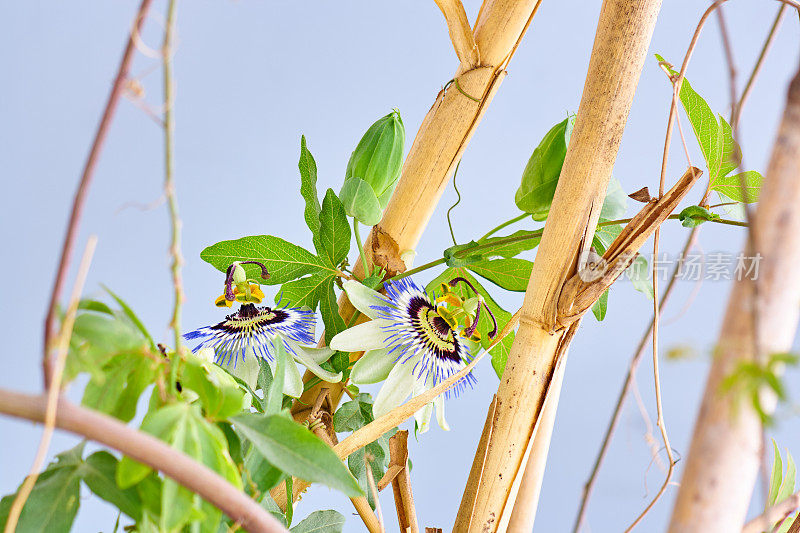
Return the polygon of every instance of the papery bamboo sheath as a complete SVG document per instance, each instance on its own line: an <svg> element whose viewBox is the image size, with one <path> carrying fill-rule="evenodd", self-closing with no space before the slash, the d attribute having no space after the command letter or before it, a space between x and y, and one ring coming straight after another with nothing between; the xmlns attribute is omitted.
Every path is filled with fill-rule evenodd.
<svg viewBox="0 0 800 533"><path fill-rule="evenodd" d="M557 329L557 304L564 281L575 272L576 259L582 245L589 248L620 141L660 6L659 0L606 0L603 4L582 98L565 161L524 300L519 330L511 350L498 392L495 416L485 458L476 456L476 461L484 461L483 474L480 480L470 479L464 493L476 493L471 520L457 517L457 523L469 523L469 531L496 532L505 512L510 512L512 487L523 466L525 452L535 423L541 412L545 393L552 378L556 358L565 347L559 343L565 329ZM529 462L546 460L541 454L529 458ZM460 514L470 507L462 502Z"/></svg>
<svg viewBox="0 0 800 533"><path fill-rule="evenodd" d="M720 384L741 362L763 360L770 354L789 350L795 337L800 311L800 276L797 269L800 264L800 71L791 82L786 106L768 167L756 212L751 221L752 246L745 246L745 256L761 254L756 281L735 279L703 397L670 524L670 532L717 532L740 531L746 516L760 461L761 422L748 399L720 392Z"/></svg>

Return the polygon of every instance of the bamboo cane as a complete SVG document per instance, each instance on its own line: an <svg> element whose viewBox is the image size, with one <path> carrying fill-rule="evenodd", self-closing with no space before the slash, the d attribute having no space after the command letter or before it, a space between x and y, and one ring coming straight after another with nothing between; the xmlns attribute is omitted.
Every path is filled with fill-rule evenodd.
<svg viewBox="0 0 800 533"><path fill-rule="evenodd" d="M574 270L578 253L590 245L619 144L660 6L660 0L606 0L602 7L584 90L568 151L526 293L520 325L498 392L495 414L485 456L475 459L483 462L482 477L469 479L456 524L468 525L464 531L497 531L510 507L511 489L520 471L535 422L539 416L558 355L566 348L559 341L572 327L557 329L557 310L562 288ZM530 457L530 462L545 461L544 456ZM466 495L472 493L476 495L471 503Z"/></svg>
<svg viewBox="0 0 800 533"><path fill-rule="evenodd" d="M747 402L720 391L720 384L741 361L752 361L769 354L788 350L792 344L800 316L800 278L797 274L800 261L800 133L800 71L790 83L786 106L772 153L758 207L751 224L752 246L746 247L747 255L762 254L757 280L735 280L720 334L717 351L711 367L669 529L673 532L707 532L740 531L744 522L759 467L761 442L760 419Z"/></svg>
<svg viewBox="0 0 800 533"><path fill-rule="evenodd" d="M455 167L505 75L505 68L529 24L541 0L485 0L477 20L474 35L480 55L481 65L471 69L461 64L456 73L458 88L442 89L422 123L405 162L399 183L384 213L383 219L372 231L366 245L368 260L373 261L376 255L381 256L380 264L390 271L404 268L399 256L400 252L415 248ZM322 385L309 388L293 405L292 412L296 420L304 421ZM333 410L337 406L343 393L342 384L325 384L330 390L330 399ZM339 301L340 314L348 321L354 310L343 294ZM354 268L355 274L363 274L363 269L359 261ZM304 380L314 379L307 371Z"/></svg>

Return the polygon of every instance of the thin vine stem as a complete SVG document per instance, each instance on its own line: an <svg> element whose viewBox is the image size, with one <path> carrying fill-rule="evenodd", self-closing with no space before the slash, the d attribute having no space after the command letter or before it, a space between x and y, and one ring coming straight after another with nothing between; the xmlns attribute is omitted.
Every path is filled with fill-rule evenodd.
<svg viewBox="0 0 800 533"><path fill-rule="evenodd" d="M454 172L452 181L454 189L457 195L457 201L447 210L446 217L453 244L456 245L458 244L455 237L452 223L451 218L451 214L452 210L456 208L460 204L462 197L456 183L457 176L460 165L460 160Z"/></svg>
<svg viewBox="0 0 800 533"><path fill-rule="evenodd" d="M142 0L136 15L116 76L85 164L79 184L74 197L63 245L46 315L44 326L43 357L43 378L45 387L49 386L51 372L49 355L54 331L54 321L57 307L65 280L86 197L109 129L125 85L136 48L136 37L140 32L150 7L152 0Z"/></svg>
<svg viewBox="0 0 800 533"><path fill-rule="evenodd" d="M456 257L461 257L478 252L483 252L506 245L541 237L543 233L543 228L517 235L499 238L493 242L480 244L457 251L453 255ZM386 281L396 281L416 274L446 263L446 258L439 258L399 274ZM713 219L707 221L713 223L742 227L747 227L747 223L739 221L727 219ZM596 225L599 227L626 224L633 219L627 218L601 222ZM671 215L666 219L675 220L679 220L679 215Z"/></svg>
<svg viewBox="0 0 800 533"><path fill-rule="evenodd" d="M500 230L512 224L522 220L530 216L530 213L523 213L504 222L492 229L480 238L477 242L482 242L489 238L492 235L496 233Z"/></svg>
<svg viewBox="0 0 800 533"><path fill-rule="evenodd" d="M164 160L165 170L164 189L170 221L170 248L171 261L170 270L173 284L174 304L170 325L174 335L175 356L170 359L170 385L172 388L177 381L178 368L180 363L182 347L181 326L181 311L184 294L181 272L183 261L181 251L181 221L179 216L174 177L174 118L173 113L175 90L172 74L172 60L174 48L174 37L177 0L170 0L167 7L167 13L162 50L164 105Z"/></svg>
<svg viewBox="0 0 800 533"><path fill-rule="evenodd" d="M32 465L10 508L5 526L4 533L13 533L16 529L24 506L38 479L48 451L56 423L56 413L61 389L62 379L79 302L96 246L97 237L93 235L89 239L85 248L68 306L56 343L56 357L50 386L47 391L43 430L39 445Z"/></svg>
<svg viewBox="0 0 800 533"><path fill-rule="evenodd" d="M634 377L648 340L653 330L654 323L651 322L641 339L635 352L630 362L627 375L618 397L617 402L590 475L585 484L573 531L577 533L585 518L589 500L603 461L607 453L612 436L619 422L624 402L631 389ZM747 97L758 74L779 26L786 4L781 4L772 26L766 38L756 63L751 72L742 95L732 105L731 125L736 129ZM673 270L666 287L661 297L659 308L663 310L665 304L669 297L677 279L682 261L680 261ZM700 228L694 226L683 248L682 257L686 255L693 246ZM727 202L709 206L709 209L739 203L737 202ZM667 152L665 151L662 165L666 165ZM732 58L726 51L726 57L730 62ZM735 72L734 68L729 67L729 73ZM747 226L746 222L735 224ZM735 95L735 91L731 90L731 96ZM725 31L723 24L720 31ZM730 82L735 81L732 76Z"/></svg>
<svg viewBox="0 0 800 533"><path fill-rule="evenodd" d="M619 393L617 401L591 472L584 486L581 501L573 529L573 533L578 533L585 519L589 501L601 467L609 448L611 440L621 418L622 407L633 385L634 378L639 364L647 346L647 342L653 330L654 323L652 319L650 324L641 339L628 366L628 371L623 385ZM696 240L699 226L695 226L691 231L684 246L681 258L674 267L667 284L660 298L659 309L663 310L676 284L683 260L692 248Z"/></svg>

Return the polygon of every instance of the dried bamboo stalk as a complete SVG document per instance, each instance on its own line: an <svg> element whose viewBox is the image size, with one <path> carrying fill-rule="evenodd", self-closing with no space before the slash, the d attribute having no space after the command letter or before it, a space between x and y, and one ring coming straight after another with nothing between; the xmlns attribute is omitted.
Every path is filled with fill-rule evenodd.
<svg viewBox="0 0 800 533"><path fill-rule="evenodd" d="M720 392L720 384L740 362L757 360L770 354L791 349L800 316L800 278L797 274L800 261L800 123L800 71L789 86L786 106L770 160L758 207L751 223L752 246L745 247L747 256L759 253L762 257L757 280L736 280L731 293L715 356L711 367L670 525L670 531L693 532L740 531L744 522L759 466L761 442L761 421L746 401Z"/></svg>
<svg viewBox="0 0 800 533"><path fill-rule="evenodd" d="M411 533L419 533L419 529L416 514L408 469L408 451L407 447L408 431L404 430L398 432L389 439L390 459L391 466L401 467L399 471L391 480L400 531Z"/></svg>
<svg viewBox="0 0 800 533"><path fill-rule="evenodd" d="M481 479L470 478L464 494L476 493L474 505L463 503L456 521L469 524L469 531L496 532L510 499L512 487L523 466L524 456L535 422L539 417L557 357L564 349L560 341L566 329L557 329L557 305L564 283L574 272L579 252L590 245L619 144L660 6L660 0L606 0L602 7L584 90L567 154L525 297L520 325L497 395L497 405L485 457L476 456L476 460L484 463ZM474 511L470 520L461 516L471 506ZM528 461L545 461L544 457L536 455Z"/></svg>
<svg viewBox="0 0 800 533"><path fill-rule="evenodd" d="M444 16L447 23L449 33L455 52L461 63L466 69L474 68L480 64L480 56L478 48L463 5L460 0L434 0Z"/></svg>
<svg viewBox="0 0 800 533"><path fill-rule="evenodd" d="M399 252L415 248L455 167L505 75L504 69L522 37L541 0L485 0L478 17L474 34L475 41L481 52L481 66L468 70L461 65L456 73L461 91L481 100L477 103L454 88L442 89L422 123L405 162L399 183L379 225L374 228L367 240L366 251L370 261L375 254L384 255L382 265L402 269ZM292 412L297 421L305 420L310 406L317 396L319 385L307 390L293 405ZM330 399L333 409L337 406L343 393L343 384L325 385L330 388ZM340 314L348 321L354 310L343 294L339 301ZM363 271L359 260L353 271L360 275ZM313 374L306 372L304 380L313 379Z"/></svg>

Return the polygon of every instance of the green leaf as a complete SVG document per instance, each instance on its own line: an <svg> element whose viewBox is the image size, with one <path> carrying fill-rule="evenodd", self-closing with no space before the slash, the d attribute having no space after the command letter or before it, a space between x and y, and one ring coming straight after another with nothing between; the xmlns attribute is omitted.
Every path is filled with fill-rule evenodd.
<svg viewBox="0 0 800 533"><path fill-rule="evenodd" d="M367 419L361 405L365 402L360 398L342 404L333 416L334 431L339 432L356 431L368 423ZM368 398L369 394L360 394L359 397L364 396ZM371 400L369 403L371 413Z"/></svg>
<svg viewBox="0 0 800 533"><path fill-rule="evenodd" d="M371 274L363 279L361 283L371 289L378 291L383 284L386 273L382 268L373 265L373 270Z"/></svg>
<svg viewBox="0 0 800 533"><path fill-rule="evenodd" d="M313 512L306 518L290 529L290 533L342 533L345 521L345 517L336 511L332 510L322 510Z"/></svg>
<svg viewBox="0 0 800 533"><path fill-rule="evenodd" d="M285 522L288 528L291 524L293 519L294 505L293 498L289 497L291 498L287 498L287 504L285 514ZM288 496L293 494L293 477L287 477L285 481L285 492Z"/></svg>
<svg viewBox="0 0 800 533"><path fill-rule="evenodd" d="M438 289L441 283L447 282L456 277L463 277L469 280L483 297L497 320L498 334L511 318L512 314L501 308L474 276L464 267L448 268L428 284L425 290L429 293ZM502 377L509 351L514 340L515 335L512 331L496 346L489 351L492 358L492 364L498 376ZM480 314L477 328L481 335L481 344L485 349L494 341L487 335L493 328L493 323L486 312ZM463 299L467 299L477 295L466 284L460 283L452 289Z"/></svg>
<svg viewBox="0 0 800 533"><path fill-rule="evenodd" d="M120 489L116 482L115 478L118 462L117 458L105 451L98 451L86 458L84 470L84 481L94 494L117 507L122 512L137 521L142 517L142 501L136 488Z"/></svg>
<svg viewBox="0 0 800 533"><path fill-rule="evenodd" d="M496 257L511 258L516 256L525 251L533 249L537 247L541 240L541 236L530 237L530 231L526 230L519 230L505 237L493 237L485 240L480 244L495 244L497 245L482 254L482 258L492 258ZM522 239L511 243L498 244L501 240L509 239L512 238L518 238Z"/></svg>
<svg viewBox="0 0 800 533"><path fill-rule="evenodd" d="M355 452L348 457L348 469L358 481L359 485L366 494L370 505L375 509L375 503L368 484L365 465L365 452L371 454L373 458L370 463L374 479L378 480L382 478L388 465L389 454L388 439L396 432L396 428L394 428L363 448ZM372 408L373 401L370 395L366 393L362 393L355 399L342 405L334 415L334 430L338 432L355 431L374 420Z"/></svg>
<svg viewBox="0 0 800 533"><path fill-rule="evenodd" d="M89 372L96 378L103 380L103 366L117 354L136 352L142 353L147 347L148 342L137 329L123 313L115 313L111 316L87 310L78 313L75 320L64 375L64 380L69 381L82 372Z"/></svg>
<svg viewBox="0 0 800 533"><path fill-rule="evenodd" d="M372 187L365 181L359 177L355 176L345 180L339 195L347 215L353 217L367 226L373 226L380 221L382 214L382 209L379 201Z"/></svg>
<svg viewBox="0 0 800 533"><path fill-rule="evenodd" d="M365 456L369 453L372 457L369 463L373 477L377 482L385 473L389 456L387 433L351 454L348 458L348 467L353 476L358 480L358 484L366 495L370 506L375 510L375 500L369 485L367 476Z"/></svg>
<svg viewBox="0 0 800 533"><path fill-rule="evenodd" d="M622 226L618 224L614 224L612 225L598 225L596 229L592 244L598 254L603 255L608 248L619 235L622 230ZM609 221L600 218L599 223L604 223Z"/></svg>
<svg viewBox="0 0 800 533"><path fill-rule="evenodd" d="M795 463L791 454L787 450L787 465L785 474L778 494L776 503L779 503L785 500L795 492L795 485L797 472Z"/></svg>
<svg viewBox="0 0 800 533"><path fill-rule="evenodd" d="M533 263L526 260L515 258L506 259L486 260L478 262L468 266L470 270L509 291L524 292L530 279Z"/></svg>
<svg viewBox="0 0 800 533"><path fill-rule="evenodd" d="M547 217L567 150L568 138L567 134L568 126L575 119L571 117L560 122L550 129L533 152L524 170L520 186L515 195L515 203L520 210L532 214L535 220L543 220Z"/></svg>
<svg viewBox="0 0 800 533"><path fill-rule="evenodd" d="M346 329L346 325L343 319L339 313L339 308L334 290L334 281L331 277L326 285L320 286L320 312L325 328L325 334L326 344L329 344L333 336Z"/></svg>
<svg viewBox="0 0 800 533"><path fill-rule="evenodd" d="M306 428L279 415L263 416L246 412L231 419L237 428L267 460L278 468L304 480L322 483L351 497L364 495L356 481L330 447Z"/></svg>
<svg viewBox="0 0 800 533"><path fill-rule="evenodd" d="M113 316L114 314L113 310L106 304L100 301L89 299L83 299L79 301L77 311L92 311L109 315Z"/></svg>
<svg viewBox="0 0 800 533"><path fill-rule="evenodd" d="M267 511L271 514L286 528L286 521L285 516L283 512L277 504L272 497L268 491L264 496L260 503Z"/></svg>
<svg viewBox="0 0 800 533"><path fill-rule="evenodd" d="M236 261L259 261L267 267L271 277L267 280L261 280L261 271L258 265L243 265L248 277L266 285L282 284L306 275L324 271L335 274L335 269L323 264L321 260L303 248L277 237L266 235L244 237L233 240L222 241L207 247L201 253L201 258L222 272L226 271L229 265Z"/></svg>
<svg viewBox="0 0 800 533"><path fill-rule="evenodd" d="M75 447L58 455L39 476L20 515L16 531L28 533L52 533L69 532L80 505L80 481L84 473L84 464L82 458L84 442ZM3 497L0 501L0 527L5 527L11 507L17 493Z"/></svg>
<svg viewBox="0 0 800 533"><path fill-rule="evenodd" d="M298 164L301 177L301 184L300 191L301 195L305 201L304 216L307 225L311 231L317 251L321 254L321 244L319 240L320 225L320 221L319 217L321 209L317 194L316 184L317 182L317 166L312 154L307 148L305 136L301 136L301 143L300 158Z"/></svg>
<svg viewBox="0 0 800 533"><path fill-rule="evenodd" d="M199 406L180 403L175 403L160 408L147 414L142 424L142 430L164 441L220 474L236 487L241 489L241 478L227 450L227 442L223 433L217 426L209 422L201 415ZM165 530L177 529L189 521L203 517L203 502L200 497L168 478L164 480L161 495L161 506L160 527ZM120 461L116 474L118 486L125 488L144 479L151 470L148 466L140 464L126 456ZM205 515L209 523L218 522L219 518L217 514Z"/></svg>
<svg viewBox="0 0 800 533"><path fill-rule="evenodd" d="M245 460L245 469L254 483L255 483L259 491L266 492L277 486L281 482L283 481L287 474L282 471L267 461L257 449L251 447Z"/></svg>
<svg viewBox="0 0 800 533"><path fill-rule="evenodd" d="M609 182L605 198L601 210L600 219L613 220L618 219L624 216L627 209L627 201L628 197L625 193L618 179L612 177Z"/></svg>
<svg viewBox="0 0 800 533"><path fill-rule="evenodd" d="M735 170L740 163L741 159L741 151L739 146L733 136L733 131L731 127L722 115L718 114L719 124L720 122L721 153L719 158L718 165L712 185L716 184L716 180L728 175L731 171Z"/></svg>
<svg viewBox="0 0 800 533"><path fill-rule="evenodd" d="M351 234L350 226L346 217L344 206L332 189L328 189L322 203L322 210L320 214L320 237L322 248L320 255L328 260L330 266L337 266L346 258L350 250Z"/></svg>
<svg viewBox="0 0 800 533"><path fill-rule="evenodd" d="M758 202L763 179L762 175L756 171L747 171L731 176L722 176L716 179L712 184L711 189L734 201L748 203Z"/></svg>
<svg viewBox="0 0 800 533"><path fill-rule="evenodd" d="M289 302L292 306L297 307L307 306L314 312L317 308L319 303L320 295L328 283L332 281L333 275L326 271L284 283L280 291L275 297L276 303L284 301Z"/></svg>
<svg viewBox="0 0 800 533"><path fill-rule="evenodd" d="M111 296L120 307L125 315L130 321L149 342L152 351L157 351L156 344L146 327L126 302L116 294L108 287L104 285L101 285L106 292Z"/></svg>
<svg viewBox="0 0 800 533"><path fill-rule="evenodd" d="M699 206L689 206L683 209L679 215L679 219L684 227L695 227L707 221L718 220L720 216L711 212L704 208Z"/></svg>
<svg viewBox="0 0 800 533"><path fill-rule="evenodd" d="M223 422L217 422L216 424L223 433L226 439L229 453L234 463L239 467L244 464L244 452L242 440L233 428L231 424Z"/></svg>
<svg viewBox="0 0 800 533"><path fill-rule="evenodd" d="M608 303L608 298L609 290L607 289L599 298L593 305L591 309L593 314L598 322L603 321L606 315Z"/></svg>
<svg viewBox="0 0 800 533"><path fill-rule="evenodd" d="M105 413L127 422L134 418L139 398L146 388L151 385L155 377L157 363L140 352L130 352L113 356L102 368L102 373L92 376L84 391L82 405Z"/></svg>
<svg viewBox="0 0 800 533"><path fill-rule="evenodd" d="M774 439L772 440L773 446L774 458L773 463L772 474L770 479L770 483L767 501L768 501L768 506L776 505L778 496L782 483L783 469L780 451Z"/></svg>
<svg viewBox="0 0 800 533"><path fill-rule="evenodd" d="M198 396L206 417L215 420L223 420L250 405L250 398L245 398L249 393L239 385L231 375L216 364L192 356L187 358L180 377L182 386L195 392Z"/></svg>
<svg viewBox="0 0 800 533"><path fill-rule="evenodd" d="M349 354L345 352L337 351L329 360L335 373L348 371L350 364Z"/></svg>
<svg viewBox="0 0 800 533"><path fill-rule="evenodd" d="M642 293L651 300L654 298L653 288L650 278L649 280L650 271L647 259L643 255L638 255L627 269L628 276L633 285L634 289Z"/></svg>
<svg viewBox="0 0 800 533"><path fill-rule="evenodd" d="M267 415L277 414L281 411L283 402L283 392L285 380L286 369L288 364L294 364L294 362L288 360L287 353L282 341L272 343L276 359L274 377L269 389L264 391L265 398L264 413Z"/></svg>

